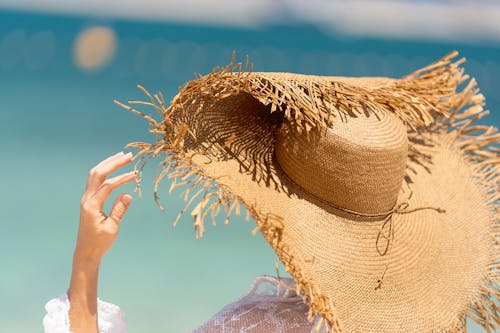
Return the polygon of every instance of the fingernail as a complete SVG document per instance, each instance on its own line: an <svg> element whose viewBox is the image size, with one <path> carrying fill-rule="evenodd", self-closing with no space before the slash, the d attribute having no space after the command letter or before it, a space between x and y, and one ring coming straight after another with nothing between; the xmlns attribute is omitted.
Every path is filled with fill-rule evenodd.
<svg viewBox="0 0 500 333"><path fill-rule="evenodd" d="M125 205L129 205L131 203L132 199L132 197L127 195L123 195L125 196L122 196L120 200L121 200L121 202Z"/></svg>
<svg viewBox="0 0 500 333"><path fill-rule="evenodd" d="M123 155L124 153L125 152L121 151L120 152L115 155Z"/></svg>
<svg viewBox="0 0 500 333"><path fill-rule="evenodd" d="M130 157L134 156L133 155L132 152L128 152L125 156Z"/></svg>

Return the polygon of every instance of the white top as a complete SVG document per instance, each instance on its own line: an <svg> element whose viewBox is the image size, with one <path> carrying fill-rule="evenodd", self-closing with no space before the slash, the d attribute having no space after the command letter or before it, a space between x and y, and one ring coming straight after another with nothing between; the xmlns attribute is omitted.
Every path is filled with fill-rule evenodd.
<svg viewBox="0 0 500 333"><path fill-rule="evenodd" d="M205 323L190 333L198 333L206 332L215 333L236 333L245 332L280 333L284 332L291 333L317 333L324 332L324 328L319 331L315 330L315 325L307 320L308 306L303 303L301 297L296 294L293 280L285 278L280 279L268 276L261 276L255 280L252 287L248 293L235 302L226 306ZM68 313L70 306L67 293L57 298L50 300L45 307L47 312L43 320L44 333L71 333L70 329ZM121 310L117 305L98 300L98 321L100 333L124 333L128 332Z"/></svg>

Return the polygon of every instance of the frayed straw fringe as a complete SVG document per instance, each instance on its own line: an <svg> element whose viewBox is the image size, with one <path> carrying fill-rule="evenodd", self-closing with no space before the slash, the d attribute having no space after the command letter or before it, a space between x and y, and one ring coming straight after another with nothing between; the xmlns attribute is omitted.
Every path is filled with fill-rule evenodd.
<svg viewBox="0 0 500 333"><path fill-rule="evenodd" d="M500 328L500 318L498 313L500 309L500 193L500 134L497 128L492 126L476 125L475 122L489 114L488 110L483 110L484 96L480 94L475 80L471 79L462 93L453 98L453 105L450 109L450 114L448 118L438 117L432 126L432 130L443 131L455 136L456 144L473 169L475 181L482 190L492 210L494 217L491 223L492 246L494 250L494 257L491 262L481 290L479 294L471 303L464 317L469 317L485 329L488 333L493 332Z"/></svg>
<svg viewBox="0 0 500 333"><path fill-rule="evenodd" d="M196 141L196 136L186 123L174 120L175 114L185 112L185 107L195 104L199 105L197 112L202 112L205 106L230 96L244 92L248 93L265 105L271 105L271 112L282 111L286 118L295 123L299 131L328 126L337 118L353 117L361 113L393 112L407 124L410 141L409 163L425 164L429 157L419 150L420 132L455 132L457 142L464 155L474 168L477 182L484 189L495 215L492 230L495 253L500 253L500 195L498 190L500 182L500 151L498 147L500 136L496 128L472 124L489 112L483 110L484 98L479 92L475 80L468 77L460 66L465 60L452 61L459 53L453 52L438 61L401 79L372 90L332 81L315 81L284 79L277 80L275 76L262 73L252 73L251 66L231 63L226 68L216 68L209 74L187 83L174 98L171 105L167 108L162 93L151 95L144 87L138 86L150 101L129 101L128 106L115 100L115 103L147 120L157 140L154 144L139 142L130 143L125 147L140 149L135 158L139 172L136 189L141 193L140 184L143 168L149 159L164 156L157 169L154 186L154 198L160 209L164 209L160 203L158 193L159 183L166 177L172 180L169 193L178 188L184 188L180 196L187 202L174 221L174 226L181 216L189 210L194 222L196 237L201 238L205 230L204 222L209 214L214 225L216 216L223 210L226 214L224 223L228 223L232 212L239 216L242 203L247 209L247 221L250 213L254 218L260 231L275 250L288 272L294 276L298 291L310 306L309 320L317 313L324 319L317 323L318 328L322 325L334 333L342 332L333 301L319 292L301 272L281 239L283 227L279 216L263 215L241 198L232 193L222 180L209 177L203 169L193 163L194 153L188 153L184 148L186 140ZM500 301L499 276L500 262L498 256L492 262L480 293L461 317L457 327L444 329L439 332L465 333L465 318L469 317L490 332L500 327L498 312ZM130 105L148 106L156 110L160 120L139 111ZM469 80L462 92L458 87ZM195 199L200 199L192 209Z"/></svg>
<svg viewBox="0 0 500 333"><path fill-rule="evenodd" d="M305 80L299 76L278 77L272 73L252 73L252 66L248 64L248 57L245 66L240 63L234 65L234 58L228 66L222 69L216 68L207 76L197 76L196 80L188 82L182 89L181 93L174 98L172 105L183 105L187 102L196 103L207 98L218 100L243 92L249 93L262 104L271 106L271 112L280 111L284 113L287 119L297 124L297 129L309 131L313 128L331 125L336 118L356 117L356 114L384 112L393 112L412 128L425 127L433 123L435 113L447 117L450 109L456 105L455 99L469 92L466 90L456 96L457 87L468 78L459 67L465 60L461 59L453 63L452 59L457 56L458 52L453 52L438 61L402 79L375 89L368 89L332 80Z"/></svg>
<svg viewBox="0 0 500 333"><path fill-rule="evenodd" d="M313 322L316 314L321 316L314 328L318 331L323 327L333 333L342 333L341 324L336 313L336 307L331 298L325 296L319 293L309 279L303 276L302 272L298 269L294 263L294 259L290 252L288 246L282 242L282 235L284 227L281 216L268 213L264 214L257 211L255 206L251 205L246 207L254 218L259 229L264 237L275 250L279 258L284 265L287 272L293 276L296 284L296 290L297 294L303 297L305 304L311 305L308 314L308 321Z"/></svg>

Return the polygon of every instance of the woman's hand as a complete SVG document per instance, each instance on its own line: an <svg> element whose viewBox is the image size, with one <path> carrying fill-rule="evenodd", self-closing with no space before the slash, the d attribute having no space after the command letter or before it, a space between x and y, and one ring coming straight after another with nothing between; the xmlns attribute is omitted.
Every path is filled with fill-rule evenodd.
<svg viewBox="0 0 500 333"><path fill-rule="evenodd" d="M75 252L75 256L84 260L99 263L106 252L110 249L114 242L119 230L120 223L133 198L128 194L122 194L116 199L108 216L103 210L103 206L113 190L122 185L130 182L136 178L136 172L131 172L119 175L110 179L105 179L108 175L127 164L132 160L132 154L121 152L106 159L90 170L86 190L81 200L80 207L80 222L76 247Z"/></svg>
<svg viewBox="0 0 500 333"><path fill-rule="evenodd" d="M98 333L97 304L97 291L99 267L102 258L114 243L119 230L120 223L133 198L128 194L122 194L116 199L108 216L103 210L104 204L114 189L135 179L137 174L133 172L127 173L108 179L106 177L132 160L132 154L121 152L101 162L90 171L85 193L81 199L80 208L80 222L73 260L73 267L68 297L70 301L69 317L71 333Z"/></svg>

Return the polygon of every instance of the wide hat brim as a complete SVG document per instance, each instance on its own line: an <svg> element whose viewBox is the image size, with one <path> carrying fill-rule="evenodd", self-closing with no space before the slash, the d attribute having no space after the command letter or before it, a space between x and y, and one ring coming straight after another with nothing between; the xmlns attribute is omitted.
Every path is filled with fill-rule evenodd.
<svg viewBox="0 0 500 333"><path fill-rule="evenodd" d="M322 77L283 73L248 73L233 65L190 82L182 88L169 107L165 106L161 95L150 96L150 102L128 102L153 106L161 116L160 122L128 106L122 105L148 119L158 139L157 143L131 143L130 147L140 148L138 164L165 152L156 186L166 176L172 179L171 191L182 186L187 205L180 214L187 212L193 216L198 237L204 233L204 221L224 210L228 220L232 213L240 214L240 203L246 208L295 281L299 292L314 314L320 315L326 327L335 332L464 332L466 318L470 317L487 330L499 328L498 306L499 230L498 194L500 157L495 144L500 138L493 127L473 126L472 122L486 113L482 109L483 99L472 80L467 83L459 62L451 61L456 54L451 54L437 62L402 79ZM289 179L281 169L274 152L276 133L283 121L293 122L299 131L311 131L361 114L374 115L381 112L393 112L407 125L410 144L407 173L397 202L406 202L410 208L435 207L441 210L425 209L391 216L392 236L389 251L382 256L376 244L383 227L383 220L364 220L341 211L320 200ZM457 91L462 83L465 89Z"/></svg>

